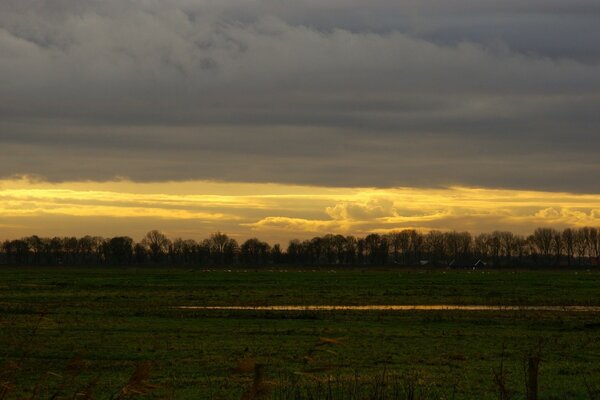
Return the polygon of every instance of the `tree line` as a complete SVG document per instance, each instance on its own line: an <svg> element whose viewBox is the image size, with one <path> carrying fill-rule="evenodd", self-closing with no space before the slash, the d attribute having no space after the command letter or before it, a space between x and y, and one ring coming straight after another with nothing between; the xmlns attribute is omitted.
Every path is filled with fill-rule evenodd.
<svg viewBox="0 0 600 400"><path fill-rule="evenodd" d="M332 266L413 266L422 265L468 267L476 264L497 267L555 266L559 267L582 266L598 266L600 259L600 229L591 227L558 229L538 228L529 237L506 231L497 231L475 235L468 232L444 232L433 230L425 233L410 229L383 234L372 233L364 237L327 234L307 240L291 240L284 250L279 244L271 245L256 238L248 239L241 244L224 233L218 232L201 241L179 238L172 240L157 230L149 231L139 243L126 236L104 238L95 236L43 238L35 235L20 239L4 241L0 248L0 265L70 265L75 266L98 265L161 265L184 266Z"/></svg>

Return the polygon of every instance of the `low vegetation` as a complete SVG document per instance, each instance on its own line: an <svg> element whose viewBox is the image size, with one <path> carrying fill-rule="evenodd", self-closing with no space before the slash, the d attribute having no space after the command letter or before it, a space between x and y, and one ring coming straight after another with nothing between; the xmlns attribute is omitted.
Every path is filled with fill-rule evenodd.
<svg viewBox="0 0 600 400"><path fill-rule="evenodd" d="M600 305L600 274L595 272L375 271L366 270L276 271L254 270L210 271L195 269L79 268L22 268L0 269L0 399L96 398L251 399L446 399L525 398L530 382L530 360L537 360L537 392L540 399L597 399L600 382L600 316L586 312L480 311L476 312L454 311L367 312L355 311L251 311L181 310L174 307L185 305L353 304L499 304Z"/></svg>

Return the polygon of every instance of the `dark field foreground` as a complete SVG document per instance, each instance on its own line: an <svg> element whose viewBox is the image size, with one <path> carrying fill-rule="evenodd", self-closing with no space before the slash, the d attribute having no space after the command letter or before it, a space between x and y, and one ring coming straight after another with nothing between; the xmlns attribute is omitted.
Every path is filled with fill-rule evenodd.
<svg viewBox="0 0 600 400"><path fill-rule="evenodd" d="M600 399L600 314L590 312L526 311L288 311L180 310L180 306L351 305L379 304L550 305L600 305L600 273L591 272L405 272L391 271L369 272L203 272L198 270L44 269L0 269L0 399L128 398L138 396L149 398L204 399L274 398L279 399L471 399L500 398L500 391L511 398L525 398L527 361L539 357L539 399Z"/></svg>

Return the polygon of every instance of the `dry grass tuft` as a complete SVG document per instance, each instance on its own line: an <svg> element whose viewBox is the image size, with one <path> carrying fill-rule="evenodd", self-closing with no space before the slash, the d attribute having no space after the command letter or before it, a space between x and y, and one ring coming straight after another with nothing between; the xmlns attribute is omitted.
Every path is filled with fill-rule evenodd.
<svg viewBox="0 0 600 400"><path fill-rule="evenodd" d="M1 382L0 385L0 400L2 400L6 399L9 394L15 389L15 386L9 382Z"/></svg>
<svg viewBox="0 0 600 400"><path fill-rule="evenodd" d="M95 389L98 384L99 380L100 379L96 378L88 383L86 386L80 389L74 393L73 398L75 400L89 400L93 399L93 393Z"/></svg>
<svg viewBox="0 0 600 400"><path fill-rule="evenodd" d="M319 343L322 344L338 344L340 343L340 339L332 338L320 337L319 339Z"/></svg>
<svg viewBox="0 0 600 400"><path fill-rule="evenodd" d="M143 362L137 366L134 372L125 386L120 391L116 399L121 399L132 396L139 395L145 395L150 393L159 386L147 382L149 381L152 365L150 362Z"/></svg>
<svg viewBox="0 0 600 400"><path fill-rule="evenodd" d="M74 376L79 375L79 374L87 369L88 365L87 361L84 360L81 356L82 355L75 355L69 362L67 365L66 370L67 374Z"/></svg>
<svg viewBox="0 0 600 400"><path fill-rule="evenodd" d="M260 364L256 364L254 370L254 377L253 381L252 386L245 391L240 400L265 400L270 398L271 389L273 384L264 380L264 365Z"/></svg>
<svg viewBox="0 0 600 400"><path fill-rule="evenodd" d="M246 358L241 360L240 360L238 364L234 370L235 373L250 373L255 371L256 367L257 364L255 359L253 358Z"/></svg>

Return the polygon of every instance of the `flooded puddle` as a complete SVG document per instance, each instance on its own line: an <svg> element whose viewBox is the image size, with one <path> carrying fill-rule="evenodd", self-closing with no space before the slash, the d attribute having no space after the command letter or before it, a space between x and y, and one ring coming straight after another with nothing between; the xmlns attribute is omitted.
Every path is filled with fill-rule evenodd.
<svg viewBox="0 0 600 400"><path fill-rule="evenodd" d="M272 306L180 306L175 308L183 310L219 310L242 311L541 311L564 312L600 312L600 306L504 306L500 305L496 306L492 305L276 305Z"/></svg>

